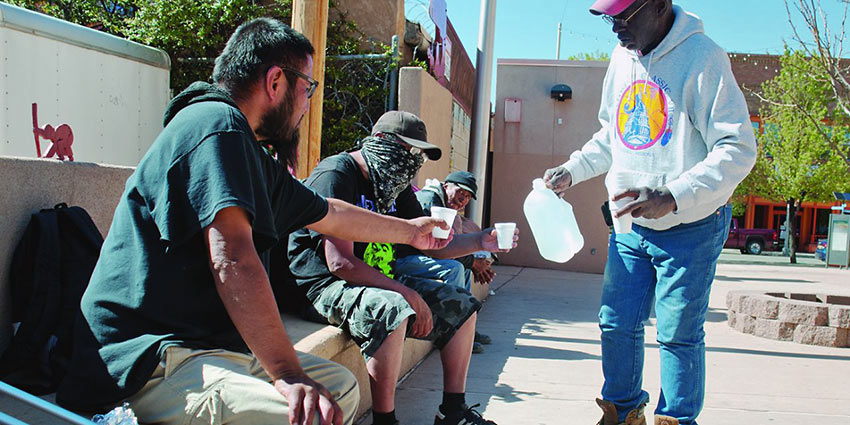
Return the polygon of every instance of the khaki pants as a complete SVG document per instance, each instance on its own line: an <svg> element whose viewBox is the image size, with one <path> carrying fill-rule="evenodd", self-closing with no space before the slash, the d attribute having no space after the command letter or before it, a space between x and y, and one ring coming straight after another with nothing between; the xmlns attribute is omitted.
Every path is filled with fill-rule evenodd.
<svg viewBox="0 0 850 425"><path fill-rule="evenodd" d="M144 388L127 400L141 423L190 424L288 424L288 402L270 383L270 379L253 355L221 350L196 350L179 347L169 347L162 362ZM334 396L344 413L344 424L352 425L359 401L359 392L355 377L343 366L306 353L298 353L302 368L314 380L325 386Z"/></svg>

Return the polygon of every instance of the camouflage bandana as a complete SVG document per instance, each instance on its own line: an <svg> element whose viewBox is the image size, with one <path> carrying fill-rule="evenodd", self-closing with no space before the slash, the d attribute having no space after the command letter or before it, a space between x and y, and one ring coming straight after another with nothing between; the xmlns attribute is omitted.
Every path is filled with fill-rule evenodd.
<svg viewBox="0 0 850 425"><path fill-rule="evenodd" d="M399 143L395 141L373 137L367 137L361 143L361 153L365 161L370 179L374 188L378 212L385 215L390 209L398 195L409 185L424 162L423 155L413 155Z"/></svg>

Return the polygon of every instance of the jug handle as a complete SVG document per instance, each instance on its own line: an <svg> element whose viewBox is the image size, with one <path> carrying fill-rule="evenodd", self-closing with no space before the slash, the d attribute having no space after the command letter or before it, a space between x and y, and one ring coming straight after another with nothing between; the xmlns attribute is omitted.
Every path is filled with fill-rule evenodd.
<svg viewBox="0 0 850 425"><path fill-rule="evenodd" d="M557 199L562 199L556 195L554 191L546 187L545 183L542 178L537 178L532 181L533 190L538 190L545 194L545 196Z"/></svg>

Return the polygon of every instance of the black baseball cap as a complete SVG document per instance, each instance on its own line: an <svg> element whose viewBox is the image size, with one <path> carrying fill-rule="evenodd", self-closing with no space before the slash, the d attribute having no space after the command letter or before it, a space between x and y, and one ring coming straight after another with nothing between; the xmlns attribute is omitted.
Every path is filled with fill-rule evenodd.
<svg viewBox="0 0 850 425"><path fill-rule="evenodd" d="M477 191L477 184L475 176L471 173L466 171L457 171L452 173L447 176L445 182L448 183L453 183L461 188L470 192L473 199L477 199L476 193Z"/></svg>
<svg viewBox="0 0 850 425"><path fill-rule="evenodd" d="M425 124L421 119L412 113L401 111L388 111L381 116L374 125L371 133L373 136L378 133L389 133L400 137L403 141L412 146L420 149L425 153L429 160L435 161L440 159L441 155L441 149L437 146L427 142L427 132Z"/></svg>

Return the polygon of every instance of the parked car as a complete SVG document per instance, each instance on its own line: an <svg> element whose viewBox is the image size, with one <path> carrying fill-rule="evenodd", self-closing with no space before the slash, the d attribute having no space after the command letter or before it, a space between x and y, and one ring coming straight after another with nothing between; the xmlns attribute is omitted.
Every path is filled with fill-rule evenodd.
<svg viewBox="0 0 850 425"><path fill-rule="evenodd" d="M724 248L736 248L740 249L741 253L757 255L766 250L777 250L780 246L778 236L776 231L771 229L743 229L739 227L737 219L733 218L732 221L729 234Z"/></svg>
<svg viewBox="0 0 850 425"><path fill-rule="evenodd" d="M816 258L822 261L826 261L826 251L828 239L826 237L822 239L818 239L815 252L814 253Z"/></svg>

